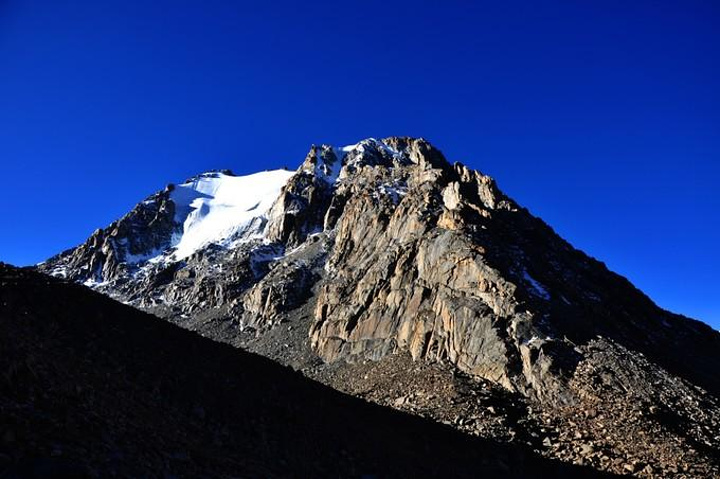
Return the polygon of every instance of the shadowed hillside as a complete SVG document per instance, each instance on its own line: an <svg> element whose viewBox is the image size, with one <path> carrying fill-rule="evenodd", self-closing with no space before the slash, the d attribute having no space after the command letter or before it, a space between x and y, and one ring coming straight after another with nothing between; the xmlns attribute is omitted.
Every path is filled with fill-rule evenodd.
<svg viewBox="0 0 720 479"><path fill-rule="evenodd" d="M2 432L0 444L0 477L108 477L113 475L140 477L602 477L599 473L540 458L518 447L502 446L461 434L448 427L364 402L313 382L269 360L212 341L104 297L81 286L0 264L0 400Z"/></svg>

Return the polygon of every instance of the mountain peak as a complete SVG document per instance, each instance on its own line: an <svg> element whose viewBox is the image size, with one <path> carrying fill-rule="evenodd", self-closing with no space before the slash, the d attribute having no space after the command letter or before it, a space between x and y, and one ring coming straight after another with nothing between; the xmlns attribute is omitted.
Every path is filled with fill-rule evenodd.
<svg viewBox="0 0 720 479"><path fill-rule="evenodd" d="M454 372L500 388L551 415L578 414L590 408L601 408L605 417L628 417L617 404L672 404L683 416L676 421L698 425L688 433L696 445L714 441L707 432L720 422L720 409L711 395L720 393L720 334L701 323L663 311L625 279L562 240L549 226L501 192L492 178L458 163L452 164L425 139L392 137L381 140L369 139L345 147L313 146L297 171L276 170L236 178L219 171L201 175L147 198L121 219L92 235L85 243L38 266L41 270L67 277L205 335L265 354L328 380L348 365L391 361L399 356L451 368ZM686 400L694 404L710 404L711 415L700 425L698 409ZM625 444L627 433L611 436L602 425L602 440ZM558 416L563 428L582 435L586 431ZM648 463L667 461L655 454ZM682 458L682 446L672 456Z"/></svg>
<svg viewBox="0 0 720 479"><path fill-rule="evenodd" d="M428 141L422 138L400 137L390 137L380 140L373 138L368 138L354 144L338 147L329 144L313 145L300 168L303 172L314 175L329 183L334 183L339 179L345 178L364 166L382 166L390 168L394 166L406 166L414 164L430 168L450 168L450 165L439 150L435 149Z"/></svg>
<svg viewBox="0 0 720 479"><path fill-rule="evenodd" d="M575 345L601 335L667 362L659 345L671 345L678 326L687 337L701 337L696 324L682 321L660 309L625 280L563 241L545 224L503 194L491 178L458 163L452 165L426 139L391 137L380 140L370 138L345 147L313 146L297 171L276 170L238 177L212 171L147 199L110 227L95 233L85 244L40 266L45 270L94 285L122 299L189 313L199 305L233 305L242 324L263 329L280 312L268 303L270 297L282 293L283 308L290 308L298 296L287 289L293 281L319 284L313 298L315 322L310 329L311 346L325 361L375 359L399 350L408 350L415 359L449 360L460 369L530 395L567 396L564 375L546 373L562 363L577 363ZM691 371L697 381L710 388L720 388L705 366ZM205 287L192 286L198 300L187 302L183 283L202 274ZM298 265L286 263L299 251L315 251ZM321 272L307 270L310 264L322 264ZM276 289L279 273L283 272L283 289ZM681 371L686 365L672 364Z"/></svg>

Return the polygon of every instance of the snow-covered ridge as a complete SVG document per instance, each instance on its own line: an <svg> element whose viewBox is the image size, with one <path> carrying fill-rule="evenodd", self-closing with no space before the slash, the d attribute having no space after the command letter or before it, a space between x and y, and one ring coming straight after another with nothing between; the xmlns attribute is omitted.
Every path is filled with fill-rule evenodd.
<svg viewBox="0 0 720 479"><path fill-rule="evenodd" d="M261 238L272 206L282 189L295 172L280 169L243 176L234 176L219 172L204 173L174 188L170 197L175 205L175 222L182 225L182 231L172 240L173 260L180 260L211 244L229 247L239 241ZM332 185L343 177L343 167L360 160L366 152L375 151L395 159L403 154L381 141L370 138L354 144L341 147L321 146L317 152L317 161L308 172Z"/></svg>
<svg viewBox="0 0 720 479"><path fill-rule="evenodd" d="M294 172L280 169L243 176L232 176L221 173L212 173L201 175L188 182L176 186L171 193L171 199L175 205L175 222L182 225L182 230L173 240L175 259L182 259L210 244L218 244L222 246L230 246L236 241L261 237L267 217L267 213L283 187Z"/></svg>
<svg viewBox="0 0 720 479"><path fill-rule="evenodd" d="M363 158L364 153L374 151L392 158L398 158L402 157L402 153L394 149L382 141L372 138L368 138L355 144L338 147L327 145L320 146L317 151L317 162L311 167L306 167L304 171L324 180L329 184L333 184L344 178L346 171L342 168L349 165L352 166Z"/></svg>
<svg viewBox="0 0 720 479"><path fill-rule="evenodd" d="M283 169L261 172L244 176L235 176L228 171L213 171L200 174L143 200L132 211L104 230L98 230L84 248L76 249L56 261L51 273L58 276L67 276L71 268L78 272L76 276L90 281L93 285L102 284L126 273L135 276L158 266L173 264L211 246L233 249L243 244L261 242L269 237L268 222L273 223L271 209L281 196L281 192L291 178L299 172L311 174L331 188L348 178L360 167L382 165L391 167L396 160L406 160L405 153L396 150L383 141L370 138L351 145L336 147L328 145L313 148L314 155L310 155L296 172ZM393 183L378 185L378 195L388 195L396 203L405 192L406 185ZM278 202L278 211L290 214L297 202ZM93 271L88 270L92 263Z"/></svg>

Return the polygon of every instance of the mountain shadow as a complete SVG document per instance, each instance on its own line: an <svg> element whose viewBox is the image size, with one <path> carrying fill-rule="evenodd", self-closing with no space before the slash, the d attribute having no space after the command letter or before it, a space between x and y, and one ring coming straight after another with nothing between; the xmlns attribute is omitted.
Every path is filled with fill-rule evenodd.
<svg viewBox="0 0 720 479"><path fill-rule="evenodd" d="M446 426L347 396L267 359L213 341L105 297L82 286L0 263L0 405L2 425L0 444L0 478L63 477L353 477L378 478L405 477L610 477L596 471L545 459L517 445L495 443L458 432Z"/></svg>

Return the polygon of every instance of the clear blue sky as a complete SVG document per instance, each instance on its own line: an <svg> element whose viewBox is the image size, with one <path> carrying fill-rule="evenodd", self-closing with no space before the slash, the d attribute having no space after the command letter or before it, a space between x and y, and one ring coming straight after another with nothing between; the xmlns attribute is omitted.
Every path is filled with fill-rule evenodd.
<svg viewBox="0 0 720 479"><path fill-rule="evenodd" d="M424 136L442 149L451 160L459 160L495 177L502 188L571 242L629 278L662 306L720 326L720 6L719 2L667 1L538 2L534 1L352 2L348 3L172 1L42 1L0 0L0 170L3 198L0 225L0 260L17 264L31 264L82 241L97 227L105 226L151 192L203 170L228 167L239 173L300 164L311 143L348 144L363 138L396 135Z"/></svg>

